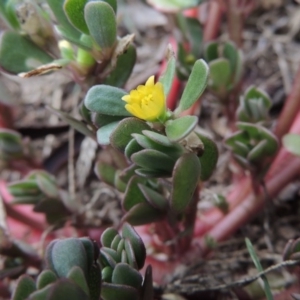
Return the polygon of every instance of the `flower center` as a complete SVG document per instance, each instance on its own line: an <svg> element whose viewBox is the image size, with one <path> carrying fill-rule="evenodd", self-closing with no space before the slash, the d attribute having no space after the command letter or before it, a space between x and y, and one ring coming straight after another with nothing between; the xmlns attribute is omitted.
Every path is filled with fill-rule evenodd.
<svg viewBox="0 0 300 300"><path fill-rule="evenodd" d="M152 102L153 102L153 95L151 94L147 94L149 95L144 96L141 101L142 107L147 106Z"/></svg>

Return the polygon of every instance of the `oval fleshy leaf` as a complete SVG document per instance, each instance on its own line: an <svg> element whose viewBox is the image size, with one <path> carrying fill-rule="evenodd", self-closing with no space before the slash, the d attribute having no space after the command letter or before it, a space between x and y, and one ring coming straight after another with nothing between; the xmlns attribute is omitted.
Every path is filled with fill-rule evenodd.
<svg viewBox="0 0 300 300"><path fill-rule="evenodd" d="M148 203L155 208L162 211L166 211L168 204L167 200L159 193L148 187L142 184L138 184L138 186L143 194Z"/></svg>
<svg viewBox="0 0 300 300"><path fill-rule="evenodd" d="M296 134L288 134L284 136L282 141L285 148L290 152L295 155L300 156L300 135Z"/></svg>
<svg viewBox="0 0 300 300"><path fill-rule="evenodd" d="M131 116L129 112L125 108L125 102L121 99L126 93L124 90L114 87L106 85L96 85L89 89L84 101L86 107L93 112L106 115L117 116Z"/></svg>
<svg viewBox="0 0 300 300"><path fill-rule="evenodd" d="M104 300L113 300L117 299L128 300L139 300L139 294L137 290L129 286L125 285L114 284L108 283L103 283L102 285L101 298Z"/></svg>
<svg viewBox="0 0 300 300"><path fill-rule="evenodd" d="M89 293L89 289L87 284L86 279L82 270L78 266L74 266L69 272L67 276L67 278L68 278L73 281L88 295Z"/></svg>
<svg viewBox="0 0 300 300"><path fill-rule="evenodd" d="M36 282L37 289L41 289L50 284L56 281L58 278L53 271L49 270L43 270L39 275L37 279L37 284Z"/></svg>
<svg viewBox="0 0 300 300"><path fill-rule="evenodd" d="M58 22L60 27L68 34L65 34L71 38L71 39L75 40L79 40L80 38L80 32L72 26L67 17L63 8L63 1L59 0L46 0L55 17Z"/></svg>
<svg viewBox="0 0 300 300"><path fill-rule="evenodd" d="M218 159L218 149L215 143L209 138L203 135L196 133L198 135L202 142L204 146L204 153L199 158L201 166L201 173L200 177L202 181L205 181L209 179L215 169Z"/></svg>
<svg viewBox="0 0 300 300"><path fill-rule="evenodd" d="M190 8L196 6L200 4L203 0L190 0L180 1L160 0L147 0L148 3L154 6L157 10L165 12L178 12L184 9Z"/></svg>
<svg viewBox="0 0 300 300"><path fill-rule="evenodd" d="M111 123L106 125L102 127L97 130L97 139L98 143L102 146L106 146L110 144L110 137L111 133L115 130L119 123L118 121Z"/></svg>
<svg viewBox="0 0 300 300"><path fill-rule="evenodd" d="M139 272L135 269L134 269L127 264L123 263L118 263L114 269L112 276L112 283L116 284L127 285L132 287L138 290L140 289L142 284L143 278Z"/></svg>
<svg viewBox="0 0 300 300"><path fill-rule="evenodd" d="M48 246L46 250L47 266L53 271L60 277L66 277L70 270L75 266L79 266L83 271L86 276L88 268L86 253L85 249L80 240L74 238L70 238L62 240L55 240L51 242Z"/></svg>
<svg viewBox="0 0 300 300"><path fill-rule="evenodd" d="M193 131L196 126L198 122L198 118L195 116L185 116L174 120L170 120L166 122L166 134L170 141L175 142L179 141L186 137L187 136Z"/></svg>
<svg viewBox="0 0 300 300"><path fill-rule="evenodd" d="M134 206L123 216L122 221L125 221L129 223L134 226L137 226L152 223L162 219L165 215L165 214L158 210L154 208L154 207L147 203L139 203Z"/></svg>
<svg viewBox="0 0 300 300"><path fill-rule="evenodd" d="M133 176L129 181L126 189L122 203L123 207L126 211L130 210L132 207L139 203L145 203L146 201L145 197L138 186L139 183L145 183L145 179L141 178L137 176Z"/></svg>
<svg viewBox="0 0 300 300"><path fill-rule="evenodd" d="M122 227L122 237L129 240L132 247L134 251L137 262L138 268L141 269L144 265L144 264L146 257L146 249L144 244L141 238L130 224L126 223L124 223Z"/></svg>
<svg viewBox="0 0 300 300"><path fill-rule="evenodd" d="M180 101L178 109L176 109L176 112L180 112L186 110L192 106L199 98L203 92L206 87L209 72L209 68L205 61L201 59L200 59L195 62L195 63L192 70L185 88L181 98Z"/></svg>
<svg viewBox="0 0 300 300"><path fill-rule="evenodd" d="M209 77L209 86L216 92L222 96L224 96L229 88L229 84L231 79L231 73L230 64L228 60L223 58L219 58L209 63L210 74Z"/></svg>
<svg viewBox="0 0 300 300"><path fill-rule="evenodd" d="M103 281L109 283L111 283L111 279L113 271L113 268L109 266L107 266L103 268L101 272L102 278Z"/></svg>
<svg viewBox="0 0 300 300"><path fill-rule="evenodd" d="M67 17L71 24L77 29L87 35L89 35L89 30L86 23L84 16L84 8L88 0L65 0L64 5L64 10Z"/></svg>
<svg viewBox="0 0 300 300"><path fill-rule="evenodd" d="M30 295L32 293L36 290L35 283L33 279L30 276L26 275L22 275L19 279L17 285L17 286L12 296L12 300L22 300L27 299Z"/></svg>
<svg viewBox="0 0 300 300"><path fill-rule="evenodd" d="M205 60L209 62L214 60L218 58L219 56L218 43L216 42L211 42L207 44L205 48Z"/></svg>
<svg viewBox="0 0 300 300"><path fill-rule="evenodd" d="M170 172L166 171L165 171L154 169L137 168L135 171L136 174L142 177L147 178L162 178L169 177L171 176Z"/></svg>
<svg viewBox="0 0 300 300"><path fill-rule="evenodd" d="M171 190L170 204L171 208L177 213L183 212L189 204L193 196L193 194L199 182L200 177L201 173L201 166L198 157L193 153L189 153L180 157L177 161L174 168L173 173L172 192Z"/></svg>
<svg viewBox="0 0 300 300"><path fill-rule="evenodd" d="M112 146L117 149L123 152L124 152L125 149L127 145L131 140L132 138L131 134L134 133L140 133L144 130L150 129L146 122L143 121L133 117L129 118L127 118L121 121L117 127L113 132L110 137L110 141Z"/></svg>
<svg viewBox="0 0 300 300"><path fill-rule="evenodd" d="M150 169L159 170L168 172L172 172L175 161L167 155L164 153L156 150L150 149L145 149L135 153L131 156L132 161L137 165L143 168Z"/></svg>
<svg viewBox="0 0 300 300"><path fill-rule="evenodd" d="M153 131L148 130L144 130L142 131L143 135L144 135L153 141L164 146L168 147L172 147L174 144L164 135L157 133Z"/></svg>
<svg viewBox="0 0 300 300"><path fill-rule="evenodd" d="M153 278L152 280L152 269L151 265L148 265L145 272L144 280L142 290L142 295L141 300L150 300L154 299Z"/></svg>
<svg viewBox="0 0 300 300"><path fill-rule="evenodd" d="M95 166L94 170L99 179L108 184L112 186L114 186L114 180L116 172L116 169L110 164L100 161L98 161Z"/></svg>
<svg viewBox="0 0 300 300"><path fill-rule="evenodd" d="M106 247L110 247L113 240L114 240L115 236L119 235L117 230L113 228L109 227L111 228L108 228L102 233L101 238L101 242L102 246Z"/></svg>
<svg viewBox="0 0 300 300"><path fill-rule="evenodd" d="M109 4L102 1L91 1L86 4L84 11L85 20L91 36L93 37L97 44L101 47L101 51L105 53L102 54L106 55L110 53L116 41L117 31L116 19L115 14L113 8Z"/></svg>
<svg viewBox="0 0 300 300"><path fill-rule="evenodd" d="M0 63L1 67L7 71L15 74L23 72L27 72L32 70L42 65L44 65L53 61L53 58L45 52L39 48L31 41L25 37L20 35L15 32L4 32L1 37L0 44Z"/></svg>
<svg viewBox="0 0 300 300"><path fill-rule="evenodd" d="M104 81L103 84L119 87L123 87L127 81L131 74L136 61L136 50L134 46L130 45L126 51L126 52L120 55L117 59L116 67L114 69Z"/></svg>
<svg viewBox="0 0 300 300"><path fill-rule="evenodd" d="M142 150L143 149L135 139L132 139L127 145L125 148L124 153L127 159L130 160L131 160L131 155L137 152Z"/></svg>
<svg viewBox="0 0 300 300"><path fill-rule="evenodd" d="M173 50L171 45L169 43L168 47L167 58L167 64L166 69L165 69L163 74L160 76L158 81L162 83L164 89L164 93L166 97L169 93L172 85L176 70L176 60L174 50Z"/></svg>

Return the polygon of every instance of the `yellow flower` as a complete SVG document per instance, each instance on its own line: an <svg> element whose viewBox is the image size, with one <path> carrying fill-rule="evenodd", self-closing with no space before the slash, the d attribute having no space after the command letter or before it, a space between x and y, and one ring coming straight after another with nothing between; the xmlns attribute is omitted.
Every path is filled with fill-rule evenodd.
<svg viewBox="0 0 300 300"><path fill-rule="evenodd" d="M164 120L165 118L166 110L165 97L163 89L163 85L159 82L154 84L154 76L151 76L147 81L145 85L138 86L136 90L132 90L129 95L122 96L122 100L128 103L125 106L126 110L135 116L139 118L147 121L151 121Z"/></svg>

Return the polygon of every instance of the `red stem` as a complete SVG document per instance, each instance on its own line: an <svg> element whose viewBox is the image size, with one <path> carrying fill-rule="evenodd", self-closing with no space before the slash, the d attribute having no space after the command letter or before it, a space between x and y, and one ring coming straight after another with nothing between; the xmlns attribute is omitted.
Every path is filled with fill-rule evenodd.
<svg viewBox="0 0 300 300"><path fill-rule="evenodd" d="M299 67L295 77L292 90L291 92L285 101L285 104L283 109L278 120L275 130L275 133L279 140L280 142L283 135L287 133L296 116L300 109L300 65Z"/></svg>
<svg viewBox="0 0 300 300"><path fill-rule="evenodd" d="M220 24L222 19L223 11L221 7L217 2L213 1L211 1L209 9L209 14L207 18L207 21L204 27L204 41L207 42L216 39L219 33L220 29Z"/></svg>

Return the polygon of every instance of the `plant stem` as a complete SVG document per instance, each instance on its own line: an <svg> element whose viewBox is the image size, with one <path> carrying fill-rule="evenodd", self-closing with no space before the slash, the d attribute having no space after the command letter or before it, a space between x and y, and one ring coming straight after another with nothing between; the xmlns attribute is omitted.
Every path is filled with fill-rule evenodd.
<svg viewBox="0 0 300 300"><path fill-rule="evenodd" d="M1 128L5 128L9 129L13 127L13 117L12 108L2 103L0 103L0 130Z"/></svg>
<svg viewBox="0 0 300 300"><path fill-rule="evenodd" d="M204 27L204 41L207 42L216 39L220 30L220 25L223 13L221 6L217 2L213 1L211 1L209 5L210 5L209 10L209 14L207 18L207 21Z"/></svg>
<svg viewBox="0 0 300 300"><path fill-rule="evenodd" d="M300 65L299 67L295 77L291 93L289 95L285 101L285 104L283 109L280 115L275 129L275 133L281 143L281 138L287 133L296 116L300 109Z"/></svg>

